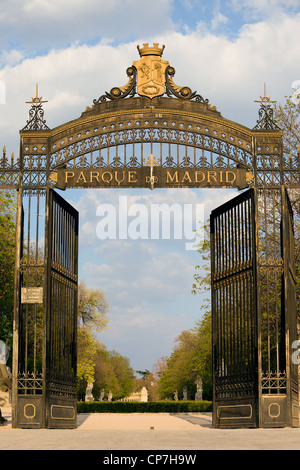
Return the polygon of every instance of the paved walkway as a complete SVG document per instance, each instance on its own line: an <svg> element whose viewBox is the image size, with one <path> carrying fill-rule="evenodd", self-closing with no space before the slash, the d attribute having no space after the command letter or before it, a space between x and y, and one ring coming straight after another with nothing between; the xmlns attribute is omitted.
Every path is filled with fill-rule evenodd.
<svg viewBox="0 0 300 470"><path fill-rule="evenodd" d="M43 429L35 430L13 429L11 425L11 408L2 408L2 415L8 419L6 424L0 428L0 450L85 450L118 451L153 451L157 452L170 451L229 450L300 450L300 428L260 429L238 429L222 430L212 428L211 413L188 413L170 414L166 413L98 414L78 414L78 427L73 430L51 430Z"/></svg>

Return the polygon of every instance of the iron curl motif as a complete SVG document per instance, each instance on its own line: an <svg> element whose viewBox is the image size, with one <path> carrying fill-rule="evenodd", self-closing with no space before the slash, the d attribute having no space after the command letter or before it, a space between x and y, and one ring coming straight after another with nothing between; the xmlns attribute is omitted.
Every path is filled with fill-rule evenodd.
<svg viewBox="0 0 300 470"><path fill-rule="evenodd" d="M204 98L196 92L192 92L191 88L185 86L181 87L175 84L172 77L175 75L175 70L173 66L168 66L165 71L166 85L166 94L169 96L175 95L178 98L189 100L194 100L198 102L207 103L210 101Z"/></svg>
<svg viewBox="0 0 300 470"><path fill-rule="evenodd" d="M107 99L114 100L118 100L129 96L133 97L136 93L136 82L137 72L136 67L132 66L127 68L126 72L129 79L128 83L122 87L113 87L109 93L105 91L105 95L101 95L98 100L94 99L92 104L96 104L98 103L107 101Z"/></svg>
<svg viewBox="0 0 300 470"><path fill-rule="evenodd" d="M254 130L280 130L280 127L275 123L274 116L274 111L272 107L270 106L261 105L258 112L259 116L257 123L253 129Z"/></svg>
<svg viewBox="0 0 300 470"><path fill-rule="evenodd" d="M44 111L41 104L37 105L33 105L29 111L29 118L26 122L26 126L22 129L22 131L27 130L47 130L51 129L47 126L46 121L44 118Z"/></svg>

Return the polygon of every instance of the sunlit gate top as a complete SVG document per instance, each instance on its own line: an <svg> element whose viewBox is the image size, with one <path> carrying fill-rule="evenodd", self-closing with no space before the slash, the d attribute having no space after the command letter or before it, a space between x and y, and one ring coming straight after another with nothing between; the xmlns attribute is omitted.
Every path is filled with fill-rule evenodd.
<svg viewBox="0 0 300 470"><path fill-rule="evenodd" d="M20 157L8 159L5 152L0 163L1 187L40 191L50 187L151 187L246 187L250 184L258 188L299 187L299 163L297 159L282 155L282 134L273 120L273 112L267 97L262 97L258 123L251 129L226 119L207 100L187 87L179 87L172 81L176 70L161 58L163 50L156 43L153 48L146 45L139 50L141 58L127 69L128 85L113 88L94 101L79 118L52 129L47 126L42 106L43 100L37 95L32 100L29 118L25 127L20 131L21 143Z"/></svg>
<svg viewBox="0 0 300 470"><path fill-rule="evenodd" d="M0 165L0 188L18 188L20 206L23 195L28 195L30 202L36 195L37 207L41 197L51 189L102 187L144 187L152 189L159 187L187 187L194 188L209 187L254 188L257 203L256 213L258 236L257 258L258 284L265 278L265 272L276 269L279 274L284 268L281 247L278 237L280 230L282 191L299 187L299 159L284 155L282 149L282 133L274 121L270 99L265 95L260 101L259 118L253 130L223 118L218 110L204 98L186 86L181 87L174 83L175 70L162 57L163 49L156 44L152 47L145 43L143 48L139 48L140 58L127 69L127 85L113 88L93 101L79 118L52 129L48 127L44 118L43 99L37 95L32 99L28 122L20 132L20 156L9 159L4 152ZM275 308L271 294L266 297L266 315L258 310L258 315L262 318L272 315ZM16 264L16 270L26 269L26 249L21 262ZM277 376L280 371L273 371L266 366L266 380L270 382L273 373ZM262 373L265 364L269 364L268 351L263 354ZM259 334L270 334L263 327ZM266 288L272 290L273 284Z"/></svg>

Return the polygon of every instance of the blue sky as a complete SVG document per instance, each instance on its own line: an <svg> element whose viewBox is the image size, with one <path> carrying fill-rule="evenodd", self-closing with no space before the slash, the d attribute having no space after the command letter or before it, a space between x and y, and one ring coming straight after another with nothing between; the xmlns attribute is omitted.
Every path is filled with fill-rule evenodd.
<svg viewBox="0 0 300 470"><path fill-rule="evenodd" d="M145 42L165 44L164 58L176 69L176 84L189 86L206 98L227 118L250 127L256 124L258 105L254 101L263 94L264 81L267 83L267 94L281 103L292 91L292 82L300 79L299 61L300 55L300 0L228 0L224 1L192 0L75 0L2 0L0 19L0 80L5 84L6 94L0 105L0 146L6 146L8 155L14 152L17 156L19 147L19 132L28 118L29 105L25 104L35 93L35 84L39 83L39 94L48 101L44 106L47 125L53 127L80 116L83 110L104 92L127 83L126 68L138 59L137 45ZM100 190L70 191L61 194L80 210L80 277L89 287L103 289L110 305L109 328L98 337L110 349L114 349L128 357L134 369L151 369L156 360L171 353L175 338L182 330L192 328L201 315L201 296L191 296L194 267L200 261L197 252L185 250L183 240L99 240L95 234L99 217L95 214L99 205L110 202L117 207L120 195L127 196L130 204L144 203L148 209L152 203L181 203L204 204L206 218L213 208L234 195L234 191L208 190L202 191L172 190L138 191Z"/></svg>

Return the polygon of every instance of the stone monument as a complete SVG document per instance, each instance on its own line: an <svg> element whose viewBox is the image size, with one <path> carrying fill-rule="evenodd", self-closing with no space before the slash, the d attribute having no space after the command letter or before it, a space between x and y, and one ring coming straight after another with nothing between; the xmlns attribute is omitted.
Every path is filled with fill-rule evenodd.
<svg viewBox="0 0 300 470"><path fill-rule="evenodd" d="M202 381L201 377L198 377L195 383L196 383L197 390L195 396L195 400L200 401L204 398L202 398L203 389L202 385Z"/></svg>
<svg viewBox="0 0 300 470"><path fill-rule="evenodd" d="M86 401L93 401L94 399L92 392L93 387L93 383L88 383L86 391L85 400Z"/></svg>

